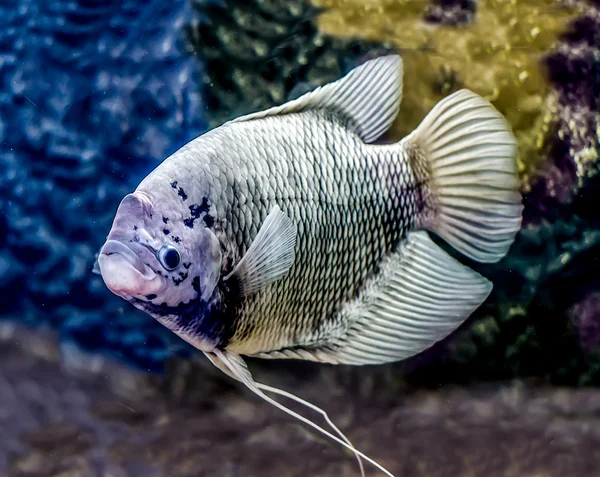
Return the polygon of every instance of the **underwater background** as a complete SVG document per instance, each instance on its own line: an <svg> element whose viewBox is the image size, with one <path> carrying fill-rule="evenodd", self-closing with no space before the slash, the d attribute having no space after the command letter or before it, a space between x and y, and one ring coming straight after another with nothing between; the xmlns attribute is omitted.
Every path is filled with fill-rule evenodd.
<svg viewBox="0 0 600 477"><path fill-rule="evenodd" d="M411 131L438 100L464 86L484 96L506 116L520 144L519 168L525 207L524 225L509 255L495 266L467 263L495 282L492 296L457 332L415 358L391 365L357 368L302 363L249 360L257 379L293 392L325 408L356 446L399 476L600 476L600 29L600 3L596 0L220 0L0 0L0 476L355 476L359 472L352 455L259 400L207 363L197 352L146 315L114 296L91 270L119 203L159 162L194 137L238 115L277 104L339 77L365 60L394 50L404 59L404 93L400 113L387 138L395 141Z"/></svg>

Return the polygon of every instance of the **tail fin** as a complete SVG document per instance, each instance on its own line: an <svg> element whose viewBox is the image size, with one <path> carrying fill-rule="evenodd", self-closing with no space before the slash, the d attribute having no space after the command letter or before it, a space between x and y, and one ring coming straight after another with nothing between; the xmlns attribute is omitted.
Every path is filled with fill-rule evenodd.
<svg viewBox="0 0 600 477"><path fill-rule="evenodd" d="M463 254L479 262L496 262L505 256L520 228L522 207L516 170L517 145L508 125L500 113L488 102L479 96L467 90L461 90L440 101L430 112L414 132L401 141L405 147L416 152L418 156L427 158L427 164L420 166L431 174L427 181L431 195L430 205L432 213L426 215L422 227L438 234Z"/></svg>

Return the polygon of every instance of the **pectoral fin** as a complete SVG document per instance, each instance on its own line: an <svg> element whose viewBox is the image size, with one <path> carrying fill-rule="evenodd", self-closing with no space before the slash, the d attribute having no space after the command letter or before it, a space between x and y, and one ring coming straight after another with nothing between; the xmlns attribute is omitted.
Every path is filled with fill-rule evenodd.
<svg viewBox="0 0 600 477"><path fill-rule="evenodd" d="M231 273L224 278L225 281L236 279L242 296L249 296L263 289L268 285L278 280L287 274L294 262L294 253L297 233L293 221L276 205L265 220L250 247Z"/></svg>

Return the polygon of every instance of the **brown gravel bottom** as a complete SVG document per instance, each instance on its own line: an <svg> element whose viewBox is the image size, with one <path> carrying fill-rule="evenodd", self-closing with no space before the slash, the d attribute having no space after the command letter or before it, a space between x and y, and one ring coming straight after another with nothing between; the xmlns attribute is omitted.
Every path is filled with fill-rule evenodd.
<svg viewBox="0 0 600 477"><path fill-rule="evenodd" d="M2 325L0 331L0 476L112 477L197 476L259 477L268 476L358 476L357 464L348 453L255 397L205 363L174 362L167 377L154 377L105 361L71 352L61 354L53 337ZM278 362L266 363L254 361L250 364L258 379L296 393L324 407L355 445L400 477L575 477L600 476L600 389L559 389L514 383L472 388L444 388L436 391L410 390L399 383L393 367L367 368L347 368ZM367 476L382 475L367 465Z"/></svg>

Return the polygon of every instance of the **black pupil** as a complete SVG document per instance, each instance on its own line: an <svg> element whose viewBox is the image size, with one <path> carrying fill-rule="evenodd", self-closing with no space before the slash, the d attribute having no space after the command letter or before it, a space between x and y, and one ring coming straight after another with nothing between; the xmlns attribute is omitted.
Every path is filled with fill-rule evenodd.
<svg viewBox="0 0 600 477"><path fill-rule="evenodd" d="M169 249L165 252L164 257L165 265L169 268L176 268L178 265L180 261L180 257L178 251L174 249Z"/></svg>

